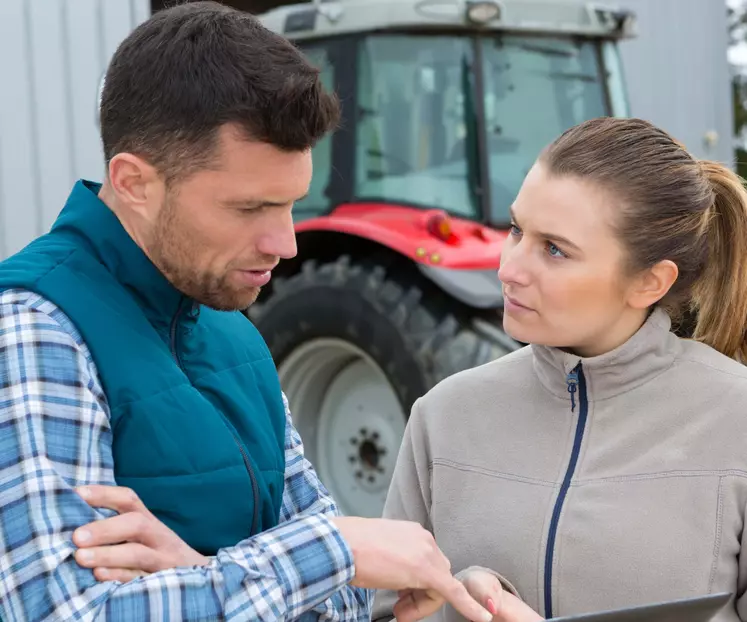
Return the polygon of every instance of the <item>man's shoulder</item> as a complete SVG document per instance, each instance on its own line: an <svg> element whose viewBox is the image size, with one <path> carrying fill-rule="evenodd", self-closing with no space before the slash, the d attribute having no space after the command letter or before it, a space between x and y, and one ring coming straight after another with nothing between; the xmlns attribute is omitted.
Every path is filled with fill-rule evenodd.
<svg viewBox="0 0 747 622"><path fill-rule="evenodd" d="M3 326L0 335L13 333L12 338L16 341L32 342L37 345L41 345L45 341L58 341L61 336L69 338L81 349L88 361L92 361L90 354L80 333L67 315L54 303L38 293L23 288L12 288L0 292L0 322Z"/></svg>

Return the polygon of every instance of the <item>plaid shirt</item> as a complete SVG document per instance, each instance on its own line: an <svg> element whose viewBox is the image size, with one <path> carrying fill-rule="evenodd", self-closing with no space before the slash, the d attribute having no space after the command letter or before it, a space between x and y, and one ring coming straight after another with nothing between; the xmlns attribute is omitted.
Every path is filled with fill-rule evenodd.
<svg viewBox="0 0 747 622"><path fill-rule="evenodd" d="M338 514L334 503L304 456L300 437L292 425L286 401L285 488L279 526L218 552L207 567L185 567L158 572L125 584L97 581L90 570L79 567L74 558L73 529L114 512L90 508L72 489L85 483L115 485L108 408L91 355L70 320L53 303L27 291L11 290L0 295L0 618L5 622L68 620L302 620L343 621L370 620L371 592L347 586L355 571L351 552L328 517Z"/></svg>

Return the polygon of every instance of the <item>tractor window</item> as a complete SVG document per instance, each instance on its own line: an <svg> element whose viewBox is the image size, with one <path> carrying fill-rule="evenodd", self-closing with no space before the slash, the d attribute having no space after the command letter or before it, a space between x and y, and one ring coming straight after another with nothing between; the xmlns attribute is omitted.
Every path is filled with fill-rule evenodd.
<svg viewBox="0 0 747 622"><path fill-rule="evenodd" d="M361 40L358 57L358 115L356 145L356 196L360 199L419 205L441 209L475 219L479 212L474 179L476 150L474 146L474 115L471 108L472 50L469 40L461 37L420 37L412 35L369 36Z"/></svg>
<svg viewBox="0 0 747 622"><path fill-rule="evenodd" d="M491 221L507 222L510 207L524 178L542 149L566 129L587 119L609 114L605 87L596 43L560 38L504 36L483 41L486 128L491 184Z"/></svg>
<svg viewBox="0 0 747 622"><path fill-rule="evenodd" d="M326 194L332 171L332 134L328 134L321 139L312 150L313 174L308 196L294 205L294 219L299 220L319 215L328 211L330 207L330 201ZM330 92L335 91L335 74L334 67L330 60L328 50L321 46L305 46L303 52L310 62L321 70L320 76L323 86Z"/></svg>

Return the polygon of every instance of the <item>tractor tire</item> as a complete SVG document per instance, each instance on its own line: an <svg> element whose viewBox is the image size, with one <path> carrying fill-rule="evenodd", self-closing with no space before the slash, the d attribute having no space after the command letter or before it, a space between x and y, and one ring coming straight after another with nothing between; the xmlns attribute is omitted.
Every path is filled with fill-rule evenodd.
<svg viewBox="0 0 747 622"><path fill-rule="evenodd" d="M318 265L313 260L305 262L298 273L286 279L275 279L271 293L248 310L248 315L266 340L276 362L282 386L288 398L296 427L304 442L306 454L344 514L374 517L381 515L409 412L414 401L447 376L502 356L511 350L511 342L491 323L478 320L415 272L406 279L394 269L388 276L382 266L351 262L347 256L334 262Z"/></svg>

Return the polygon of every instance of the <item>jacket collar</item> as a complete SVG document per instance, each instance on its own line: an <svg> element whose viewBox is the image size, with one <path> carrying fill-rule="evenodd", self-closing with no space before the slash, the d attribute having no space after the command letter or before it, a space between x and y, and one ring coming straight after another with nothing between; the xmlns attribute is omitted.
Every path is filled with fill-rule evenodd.
<svg viewBox="0 0 747 622"><path fill-rule="evenodd" d="M52 228L53 233L74 237L79 245L84 246L136 300L154 326L162 328L169 326L176 317L187 322L195 319L200 307L172 285L128 234L117 217L98 196L101 184L80 179L74 186L64 207Z"/></svg>
<svg viewBox="0 0 747 622"><path fill-rule="evenodd" d="M671 319L664 310L657 308L651 313L641 329L626 342L614 350L599 356L586 358L571 354L557 348L533 345L534 368L542 384L553 394L569 399L568 386L568 375L581 363L589 394L589 399L605 399L631 390L649 381L670 368L681 348L680 339L671 332Z"/></svg>

